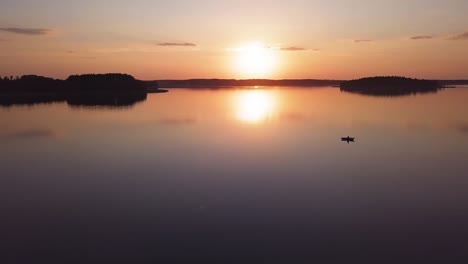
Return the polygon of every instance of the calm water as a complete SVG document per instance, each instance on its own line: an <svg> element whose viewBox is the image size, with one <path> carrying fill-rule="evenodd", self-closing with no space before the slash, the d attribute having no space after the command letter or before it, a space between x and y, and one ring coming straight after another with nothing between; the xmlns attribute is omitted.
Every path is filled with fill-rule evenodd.
<svg viewBox="0 0 468 264"><path fill-rule="evenodd" d="M427 260L454 263L468 254L468 88L459 87L434 94L403 97L372 97L339 92L338 88L299 88L192 90L175 88L166 94L152 94L143 102L121 108L97 106L71 106L66 103L0 107L0 205L1 263L165 263L327 263L354 260L399 263ZM340 137L356 136L356 143L341 142Z"/></svg>

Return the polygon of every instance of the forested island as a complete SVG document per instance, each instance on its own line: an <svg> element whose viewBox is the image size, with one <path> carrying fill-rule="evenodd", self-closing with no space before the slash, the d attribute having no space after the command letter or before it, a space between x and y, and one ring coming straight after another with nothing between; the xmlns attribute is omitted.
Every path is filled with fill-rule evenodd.
<svg viewBox="0 0 468 264"><path fill-rule="evenodd" d="M15 78L12 77L0 79L0 105L6 106L17 105L28 105L40 103L66 102L72 106L130 106L138 102L146 99L148 90L144 83L127 74L87 74L83 75L73 75L64 80L60 80L34 75L27 75Z"/></svg>
<svg viewBox="0 0 468 264"><path fill-rule="evenodd" d="M14 78L13 77L7 78L9 77L0 78L0 92L46 92L93 91L147 91L144 83L135 79L133 76L126 74L111 73L109 74L95 74L73 75L64 80L55 79L36 75L26 75Z"/></svg>
<svg viewBox="0 0 468 264"><path fill-rule="evenodd" d="M376 96L399 96L426 93L434 93L444 88L444 86L439 81L415 79L393 76L387 76L383 77L372 77L342 82L340 86L341 91Z"/></svg>

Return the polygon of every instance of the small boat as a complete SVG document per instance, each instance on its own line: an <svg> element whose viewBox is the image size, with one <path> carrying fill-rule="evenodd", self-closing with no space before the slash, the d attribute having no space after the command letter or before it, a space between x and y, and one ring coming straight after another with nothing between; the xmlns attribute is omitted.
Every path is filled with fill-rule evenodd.
<svg viewBox="0 0 468 264"><path fill-rule="evenodd" d="M348 137L350 136L346 137L342 137L341 140L341 141L349 143L350 142L354 142L355 138L353 137Z"/></svg>

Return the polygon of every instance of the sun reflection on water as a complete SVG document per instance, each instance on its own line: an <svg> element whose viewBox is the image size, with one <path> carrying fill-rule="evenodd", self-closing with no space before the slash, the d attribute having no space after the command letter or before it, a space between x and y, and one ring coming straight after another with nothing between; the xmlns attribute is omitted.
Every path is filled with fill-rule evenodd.
<svg viewBox="0 0 468 264"><path fill-rule="evenodd" d="M275 111L276 106L276 102L275 97L271 91L263 90L257 90L253 90L241 91L237 94L235 102L235 108L237 119L244 122L253 124L258 123L269 120L273 115Z"/></svg>

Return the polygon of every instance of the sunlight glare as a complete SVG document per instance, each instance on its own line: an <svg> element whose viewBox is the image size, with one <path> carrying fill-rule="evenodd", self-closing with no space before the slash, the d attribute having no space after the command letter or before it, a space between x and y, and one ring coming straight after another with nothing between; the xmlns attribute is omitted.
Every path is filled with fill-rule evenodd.
<svg viewBox="0 0 468 264"><path fill-rule="evenodd" d="M276 62L276 57L275 50L266 46L259 42L255 42L243 46L237 49L236 50L236 66L238 71L244 76L248 78L258 78L265 77L271 74L275 66Z"/></svg>
<svg viewBox="0 0 468 264"><path fill-rule="evenodd" d="M265 120L269 119L272 115L274 111L275 107L275 100L271 92L263 90L251 90L249 91L243 91L237 96L236 105L236 114L238 119L244 122L251 123L258 123Z"/></svg>

